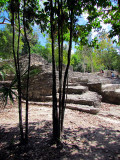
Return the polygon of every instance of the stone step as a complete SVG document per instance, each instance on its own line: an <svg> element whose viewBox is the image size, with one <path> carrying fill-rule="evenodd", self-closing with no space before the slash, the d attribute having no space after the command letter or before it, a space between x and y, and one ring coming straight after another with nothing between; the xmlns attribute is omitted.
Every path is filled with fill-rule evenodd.
<svg viewBox="0 0 120 160"><path fill-rule="evenodd" d="M76 110L84 112L93 114L97 114L98 113L100 109L98 108L93 107L95 106L82 105L78 104L80 105L76 104L66 104L66 108L73 109L71 110Z"/></svg>
<svg viewBox="0 0 120 160"><path fill-rule="evenodd" d="M88 79L85 75L85 77L81 76L83 77L75 76L77 77L72 77L70 81L72 83L78 83L84 85L86 85L88 83Z"/></svg>
<svg viewBox="0 0 120 160"><path fill-rule="evenodd" d="M101 99L102 97L96 93L94 92L88 91L80 95L76 94L68 94L67 97L67 103L79 104L92 106L97 107L99 107L101 104Z"/></svg>
<svg viewBox="0 0 120 160"><path fill-rule="evenodd" d="M80 84L78 83L73 83L69 82L68 85L69 86L78 86Z"/></svg>
<svg viewBox="0 0 120 160"><path fill-rule="evenodd" d="M51 108L52 104L52 101L48 102L42 102L32 101L27 102L32 105L45 106L50 106ZM26 101L24 100L22 100L22 103L26 103Z"/></svg>
<svg viewBox="0 0 120 160"><path fill-rule="evenodd" d="M104 84L106 85L102 85L102 91L115 91L116 89L120 89L120 84Z"/></svg>
<svg viewBox="0 0 120 160"><path fill-rule="evenodd" d="M94 92L88 91L87 92L80 95L78 94L67 94L67 98L66 103L78 104L83 105L93 106L97 108L101 105L101 96ZM43 102L51 102L52 100L52 96L39 96L39 97L38 101L36 98L36 101ZM30 99L31 101L33 100L31 99Z"/></svg>
<svg viewBox="0 0 120 160"><path fill-rule="evenodd" d="M68 86L68 88L66 88L66 93L69 94L81 94L87 91L88 91L88 87L84 86L79 86L81 85L77 86Z"/></svg>
<svg viewBox="0 0 120 160"><path fill-rule="evenodd" d="M99 82L95 82L97 83L88 83L88 87L90 91L95 91L93 92L101 93L101 83Z"/></svg>
<svg viewBox="0 0 120 160"><path fill-rule="evenodd" d="M116 104L120 105L120 89L116 89L112 90L104 90L102 93L102 101L105 102Z"/></svg>
<svg viewBox="0 0 120 160"><path fill-rule="evenodd" d="M99 112L99 108L95 108L94 106L83 105L73 104L68 104L67 102L66 107L66 108L74 110L76 110L84 112L93 114L97 114ZM44 106L52 107L52 102L39 102L29 101L29 104L33 105ZM23 103L25 103L25 100L22 100Z"/></svg>

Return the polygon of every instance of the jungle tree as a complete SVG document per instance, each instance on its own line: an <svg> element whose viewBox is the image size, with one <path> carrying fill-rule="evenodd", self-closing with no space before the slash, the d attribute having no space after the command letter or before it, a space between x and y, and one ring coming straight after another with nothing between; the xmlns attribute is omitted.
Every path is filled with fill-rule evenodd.
<svg viewBox="0 0 120 160"><path fill-rule="evenodd" d="M51 36L52 42L52 61L53 81L53 90L52 94L53 100L53 138L56 143L60 143L61 133L63 129L63 124L65 108L65 102L66 84L67 80L71 54L72 42L73 36L75 41L76 40L80 38L80 39L82 43L87 43L87 37L92 29L92 28L101 26L100 25L100 23L101 22L93 20L97 18L99 14L96 8L101 6L101 7L109 5L109 1L102 1L104 0L98 1L89 1L81 0L83 1L75 0L63 0L54 0L56 1L51 0L46 2L45 3L45 11L50 17ZM56 84L56 76L55 55L55 40L56 36L58 38L58 42L59 72L59 85L58 83L59 89L59 98L58 97L57 99ZM63 59L63 43L65 40L65 36L66 34L70 36L67 36L69 41L68 54L68 60L65 72L63 77L63 73L62 67ZM89 15L88 17L89 23L86 24L86 26L80 25L77 22L78 17L85 11L87 11ZM57 106L57 104L58 99L59 99L59 103Z"/></svg>
<svg viewBox="0 0 120 160"><path fill-rule="evenodd" d="M21 136L20 141L22 143L27 143L28 141L28 95L29 80L30 62L30 46L26 30L27 30L31 29L29 27L32 22L33 24L33 18L35 17L36 11L38 8L35 6L39 6L38 3L38 1L30 1L14 0L9 0L5 1L2 1L4 2L0 4L1 5L7 4L7 11L9 11L10 16L10 20L12 27L12 32L13 36L12 41L13 54L15 66L16 74L17 85L18 97L19 118L20 136ZM26 118L25 136L23 131L22 112L22 105L21 101L22 95L22 77L23 73L21 73L20 62L19 53L20 43L21 29L24 34L26 44L28 49L27 50L29 55L28 58L28 69L26 73L27 74L26 89ZM19 36L18 37L17 44L17 50L15 50L15 35ZM5 20L5 18L4 18L2 23L0 24L4 24ZM34 12L33 10L34 7Z"/></svg>

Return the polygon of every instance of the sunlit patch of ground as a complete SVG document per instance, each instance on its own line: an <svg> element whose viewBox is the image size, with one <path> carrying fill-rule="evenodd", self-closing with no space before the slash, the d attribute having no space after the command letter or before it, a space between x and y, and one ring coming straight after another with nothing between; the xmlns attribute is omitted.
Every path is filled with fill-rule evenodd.
<svg viewBox="0 0 120 160"><path fill-rule="evenodd" d="M0 159L3 160L28 160L26 159L33 160L72 160L77 160L81 159L86 160L114 160L112 159L119 160L120 158L120 120L119 116L115 116L115 114L110 115L111 108L120 107L120 106L103 103L101 108L102 112L98 115L94 115L77 111L69 110L71 109L66 109L65 114L64 127L64 131L62 140L63 144L63 148L61 149L56 147L56 145L50 145L50 141L52 136L52 107L47 107L36 105L29 105L29 142L27 146L19 146L19 137L18 116L18 112L17 103L13 106L9 104L5 110L1 109L0 112ZM25 118L25 108L23 104L23 122Z"/></svg>

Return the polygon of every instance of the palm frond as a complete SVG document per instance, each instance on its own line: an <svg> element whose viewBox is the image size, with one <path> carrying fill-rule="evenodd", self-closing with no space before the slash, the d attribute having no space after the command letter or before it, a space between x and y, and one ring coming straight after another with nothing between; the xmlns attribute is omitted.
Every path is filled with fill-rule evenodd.
<svg viewBox="0 0 120 160"><path fill-rule="evenodd" d="M5 78L5 73L2 71L0 71L0 74L3 81Z"/></svg>

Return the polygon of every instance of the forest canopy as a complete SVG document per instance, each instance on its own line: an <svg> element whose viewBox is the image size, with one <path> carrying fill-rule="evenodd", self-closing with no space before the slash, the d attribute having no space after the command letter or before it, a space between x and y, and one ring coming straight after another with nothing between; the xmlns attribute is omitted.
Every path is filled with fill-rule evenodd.
<svg viewBox="0 0 120 160"><path fill-rule="evenodd" d="M84 12L87 16L86 20L82 18L82 22L80 22L81 18L75 18L74 23L75 29L73 33L73 42L75 42L75 46L73 46L74 52L71 57L71 61L70 63L75 71L85 72L83 71L91 72L98 71L102 69L120 70L120 66L119 61L120 57L119 52L116 48L117 47L119 48L114 39L113 41L112 37L117 35L119 38L119 15L118 13L119 9L116 1L112 2L106 1L106 4L102 4L103 6L98 6L99 12L91 7L92 8L87 8L89 3L85 6L84 10L79 10L79 13L75 15L77 17L81 16ZM46 16L42 10L44 7L48 15L47 8L47 2L40 2L36 1L28 3L29 7L26 12L27 12L27 19L30 24L27 32L29 39L32 54L39 54L49 62L53 61L52 60L51 40L50 39L49 25L46 27L49 22L49 16ZM0 4L2 7L1 11L0 24L0 38L1 36L0 45L0 58L5 59L9 59L13 57L12 50L12 29L10 24L11 20L11 14L9 8L9 0L1 1ZM67 65L67 52L69 37L68 31L64 28L65 31L63 36L65 40L63 55L63 63ZM23 29L21 24L20 50L20 55L27 54L27 49L25 39L23 33L22 35ZM43 33L48 35L47 37L46 44L42 46L42 40L39 36L39 32L35 31L33 25L40 23L40 29ZM111 24L111 29L109 33L104 30L101 25L101 21L107 24ZM57 57L58 49L58 45L56 40L55 46L56 44L55 55L56 63L58 66L58 55ZM93 28L98 32L98 36L93 39ZM16 33L18 30L16 24ZM81 0L80 6L83 5ZM2 27L3 24L6 24L6 26ZM113 20L109 20L111 16ZM17 35L16 39L15 43L17 43ZM107 5L107 10L104 6ZM67 14L66 16L66 23L67 21ZM6 12L8 14L2 14ZM90 44L94 43L94 45ZM21 11L22 14L22 8ZM101 3L103 2L98 2ZM97 10L97 5L96 8ZM112 5L112 10L111 8Z"/></svg>

